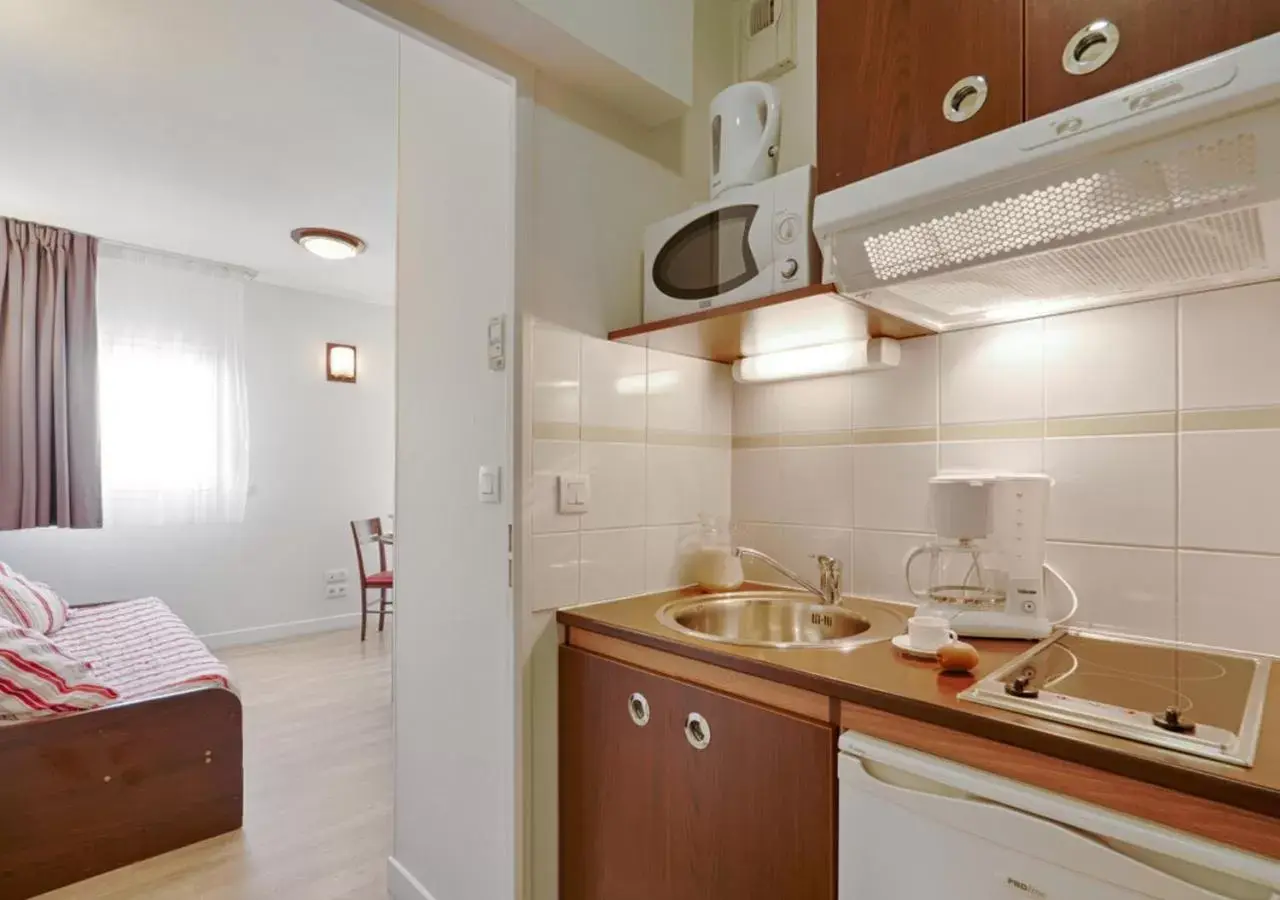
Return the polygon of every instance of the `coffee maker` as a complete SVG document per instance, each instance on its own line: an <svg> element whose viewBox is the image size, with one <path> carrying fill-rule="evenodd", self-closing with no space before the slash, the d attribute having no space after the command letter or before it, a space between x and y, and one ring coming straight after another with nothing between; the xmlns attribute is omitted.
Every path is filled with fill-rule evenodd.
<svg viewBox="0 0 1280 900"><path fill-rule="evenodd" d="M949 618L957 635L973 637L1041 639L1049 636L1055 623L1049 619L1044 590L1046 520L1051 479L1043 474L971 474L943 475L930 479L931 506L938 539L914 549L906 559L905 575L912 594L921 600L916 614ZM918 588L912 578L922 557L929 560L927 587Z"/></svg>

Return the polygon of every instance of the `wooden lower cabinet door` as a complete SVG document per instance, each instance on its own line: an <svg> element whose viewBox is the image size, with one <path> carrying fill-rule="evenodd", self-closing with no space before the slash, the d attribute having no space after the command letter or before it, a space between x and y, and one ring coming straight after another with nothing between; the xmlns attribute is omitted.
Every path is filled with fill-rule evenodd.
<svg viewBox="0 0 1280 900"><path fill-rule="evenodd" d="M669 807L664 756L674 722L670 692L673 681L573 648L561 646L559 653L560 900L663 900L670 895L667 853ZM649 709L649 722L641 727L633 720L630 708L633 693L642 696Z"/></svg>
<svg viewBox="0 0 1280 900"><path fill-rule="evenodd" d="M836 730L701 688L676 682L672 692L679 719L665 750L669 824L669 900L834 900L836 889ZM689 715L698 715L692 738L706 742L703 750L692 745L686 730Z"/></svg>

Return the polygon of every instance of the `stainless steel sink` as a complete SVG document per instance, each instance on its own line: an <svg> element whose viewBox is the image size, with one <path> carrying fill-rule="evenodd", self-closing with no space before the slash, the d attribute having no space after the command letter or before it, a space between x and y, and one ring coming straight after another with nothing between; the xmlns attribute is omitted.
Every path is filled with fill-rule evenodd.
<svg viewBox="0 0 1280 900"><path fill-rule="evenodd" d="M856 610L844 605L825 605L808 594L784 591L754 591L689 598L670 603L658 611L658 620L673 631L704 640L739 645L781 649L798 648L823 648L846 649L887 639L901 632L904 626L903 617L885 609L863 602Z"/></svg>

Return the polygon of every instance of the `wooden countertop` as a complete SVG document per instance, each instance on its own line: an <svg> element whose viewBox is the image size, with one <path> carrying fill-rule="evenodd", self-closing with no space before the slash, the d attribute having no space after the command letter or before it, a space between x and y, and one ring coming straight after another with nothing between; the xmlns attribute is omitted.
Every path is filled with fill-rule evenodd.
<svg viewBox="0 0 1280 900"><path fill-rule="evenodd" d="M565 626L595 632L882 711L960 731L1257 813L1280 822L1280 666L1273 666L1254 767L1245 768L1207 760L1111 736L959 700L956 695L1029 648L1032 642L973 640L983 659L974 676L942 675L934 663L909 660L893 649L887 641L847 651L751 648L703 641L674 632L657 622L656 613L667 602L702 592L686 589L561 610L557 620ZM845 600L851 606L876 601Z"/></svg>

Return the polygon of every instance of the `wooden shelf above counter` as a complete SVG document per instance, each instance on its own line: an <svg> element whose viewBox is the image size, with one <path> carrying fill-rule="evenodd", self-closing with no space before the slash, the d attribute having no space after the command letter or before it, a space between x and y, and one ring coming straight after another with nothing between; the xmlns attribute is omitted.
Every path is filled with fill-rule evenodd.
<svg viewBox="0 0 1280 900"><path fill-rule="evenodd" d="M877 310L870 309L839 294L835 285L827 282L779 294L610 332L609 340L722 363L732 363L747 356L868 337L888 337L901 340L933 334L929 329Z"/></svg>

